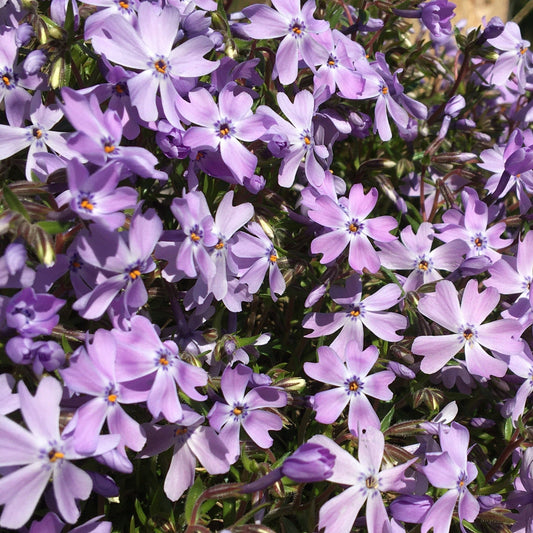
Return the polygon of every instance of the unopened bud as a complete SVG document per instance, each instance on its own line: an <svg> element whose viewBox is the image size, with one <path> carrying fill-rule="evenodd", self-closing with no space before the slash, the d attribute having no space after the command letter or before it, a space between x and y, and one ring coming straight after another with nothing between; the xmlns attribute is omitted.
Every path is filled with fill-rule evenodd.
<svg viewBox="0 0 533 533"><path fill-rule="evenodd" d="M285 378L275 383L275 386L282 388L287 391L295 391L299 392L305 387L306 383L305 379L296 377L290 378Z"/></svg>

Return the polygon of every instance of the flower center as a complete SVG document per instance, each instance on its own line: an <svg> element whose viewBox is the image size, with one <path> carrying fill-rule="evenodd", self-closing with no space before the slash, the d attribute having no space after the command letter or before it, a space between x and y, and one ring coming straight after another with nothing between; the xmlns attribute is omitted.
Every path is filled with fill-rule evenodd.
<svg viewBox="0 0 533 533"><path fill-rule="evenodd" d="M351 381L348 386L349 390L353 392L357 391L359 388L359 386L357 382L355 381Z"/></svg>
<svg viewBox="0 0 533 533"><path fill-rule="evenodd" d="M309 136L306 135L303 140L306 145L310 145L311 144L311 140Z"/></svg>
<svg viewBox="0 0 533 533"><path fill-rule="evenodd" d="M84 197L80 203L80 207L89 211L92 211L94 207L94 203L93 205L88 198Z"/></svg>
<svg viewBox="0 0 533 533"><path fill-rule="evenodd" d="M160 73L162 74L166 74L167 65L165 61L162 59L158 59L154 64L155 69Z"/></svg>
<svg viewBox="0 0 533 533"><path fill-rule="evenodd" d="M379 484L378 480L375 476L371 475L365 479L365 484L368 489L378 489Z"/></svg>
<svg viewBox="0 0 533 533"><path fill-rule="evenodd" d="M180 427L175 430L175 436L181 436L187 433L188 429L187 427Z"/></svg>
<svg viewBox="0 0 533 533"><path fill-rule="evenodd" d="M135 267L128 273L129 277L133 280L137 279L141 274L139 268Z"/></svg>
<svg viewBox="0 0 533 533"><path fill-rule="evenodd" d="M5 73L2 77L2 80L5 85L5 86L9 87L11 84L11 78L6 74Z"/></svg>
<svg viewBox="0 0 533 533"><path fill-rule="evenodd" d="M59 458L60 459L64 458L64 453L54 450L56 449L51 449L48 454L49 461L52 463L56 462Z"/></svg>
<svg viewBox="0 0 533 533"><path fill-rule="evenodd" d="M357 233L359 230L359 226L356 224L352 222L349 226L349 228L350 232L355 233Z"/></svg>
<svg viewBox="0 0 533 533"><path fill-rule="evenodd" d="M229 125L226 123L224 123L220 125L219 129L219 133L220 137L225 137L229 135L230 131Z"/></svg>
<svg viewBox="0 0 533 533"><path fill-rule="evenodd" d="M523 55L527 52L528 48L528 47L521 46L520 49L520 54Z"/></svg>
<svg viewBox="0 0 533 533"><path fill-rule="evenodd" d="M114 144L110 142L105 142L104 147L104 151L108 154L114 152L115 148Z"/></svg>
<svg viewBox="0 0 533 533"><path fill-rule="evenodd" d="M161 355L159 359L159 364L164 365L162 366L167 366L169 363L168 359L163 355Z"/></svg>
<svg viewBox="0 0 533 533"><path fill-rule="evenodd" d="M220 241L215 245L215 249L219 250L223 248L224 248L224 242L222 240L218 240Z"/></svg>
<svg viewBox="0 0 533 533"><path fill-rule="evenodd" d="M194 242L198 242L201 238L202 237L193 232L191 232L190 237Z"/></svg>
<svg viewBox="0 0 533 533"><path fill-rule="evenodd" d="M355 308L350 311L350 315L354 317L358 317L360 314L360 310L359 308Z"/></svg>
<svg viewBox="0 0 533 533"><path fill-rule="evenodd" d="M420 270L427 271L428 269L428 262L425 260L423 260L418 263L418 269Z"/></svg>
<svg viewBox="0 0 533 533"><path fill-rule="evenodd" d="M128 93L127 86L124 82L119 82L115 84L114 88L114 92L120 96L121 96Z"/></svg>
<svg viewBox="0 0 533 533"><path fill-rule="evenodd" d="M481 238L477 237L476 237L474 241L474 243L477 247L481 247L483 244L483 242Z"/></svg>
<svg viewBox="0 0 533 533"><path fill-rule="evenodd" d="M117 395L115 394L109 394L107 398L107 401L111 403L115 403L117 399Z"/></svg>
<svg viewBox="0 0 533 533"><path fill-rule="evenodd" d="M300 35L302 32L301 26L299 24L295 23L292 27L291 30L294 34Z"/></svg>
<svg viewBox="0 0 533 533"><path fill-rule="evenodd" d="M124 1L119 1L119 6L124 9L129 9L129 3Z"/></svg>
<svg viewBox="0 0 533 533"><path fill-rule="evenodd" d="M387 95L389 91L388 88L389 87L384 86L386 87L383 87L381 91L383 95Z"/></svg>
<svg viewBox="0 0 533 533"><path fill-rule="evenodd" d="M463 331L463 336L466 340L470 340L474 336L474 332L469 328L468 328Z"/></svg>
<svg viewBox="0 0 533 533"><path fill-rule="evenodd" d="M39 139L42 137L43 133L41 129L37 127L34 127L32 131L32 135L36 138Z"/></svg>
<svg viewBox="0 0 533 533"><path fill-rule="evenodd" d="M234 415L238 416L242 414L243 411L241 407L239 406L235 406L233 410Z"/></svg>

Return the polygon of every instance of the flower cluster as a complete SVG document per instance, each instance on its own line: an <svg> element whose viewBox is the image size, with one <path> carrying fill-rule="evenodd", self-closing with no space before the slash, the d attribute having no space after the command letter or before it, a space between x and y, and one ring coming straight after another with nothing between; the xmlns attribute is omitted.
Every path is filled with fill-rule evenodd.
<svg viewBox="0 0 533 533"><path fill-rule="evenodd" d="M378 2L280 0L233 9L232 1L194 0L0 0L0 435L0 529L39 532L183 531L286 532L372 533L476 531L533 531L533 336L533 213L533 56L518 24L492 19L479 28L462 31L449 0Z"/></svg>

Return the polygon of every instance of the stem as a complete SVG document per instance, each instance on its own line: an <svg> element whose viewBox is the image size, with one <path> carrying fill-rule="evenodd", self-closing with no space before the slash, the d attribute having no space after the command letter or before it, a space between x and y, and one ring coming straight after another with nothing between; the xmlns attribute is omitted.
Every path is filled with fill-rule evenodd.
<svg viewBox="0 0 533 533"><path fill-rule="evenodd" d="M514 432L509 443L503 451L502 453L490 470L486 473L486 479L490 482L493 477L500 469L503 464L511 455L514 450L524 442L524 437L519 437L519 429L517 428Z"/></svg>
<svg viewBox="0 0 533 533"><path fill-rule="evenodd" d="M520 24L525 17L532 11L533 11L533 0L529 0L529 2L510 20L513 22Z"/></svg>

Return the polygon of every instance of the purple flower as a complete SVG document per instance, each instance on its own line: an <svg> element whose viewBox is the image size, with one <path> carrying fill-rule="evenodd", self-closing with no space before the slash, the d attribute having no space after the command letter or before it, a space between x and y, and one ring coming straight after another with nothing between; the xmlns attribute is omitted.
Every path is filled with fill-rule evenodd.
<svg viewBox="0 0 533 533"><path fill-rule="evenodd" d="M38 376L42 375L43 371L52 372L62 366L65 361L65 353L59 344L53 341L33 341L33 339L18 336L10 339L7 343L5 349L8 356L17 364L32 364L33 372Z"/></svg>
<svg viewBox="0 0 533 533"><path fill-rule="evenodd" d="M425 518L421 528L422 533L426 533L429 529L433 528L434 533L445 533L449 532L454 507L458 500L459 525L464 533L463 520L470 522L474 521L479 512L479 504L476 499L467 489L467 485L477 478L477 469L474 463L467 461L469 434L467 429L454 421L451 426L439 425L439 440L442 451L426 453L427 465L421 468L431 484L435 487L449 490L432 506Z"/></svg>
<svg viewBox="0 0 533 533"><path fill-rule="evenodd" d="M183 104L182 114L188 121L199 125L188 128L183 139L184 144L194 150L219 150L223 161L229 167L238 183L243 184L244 177L253 177L257 162L257 157L246 149L239 141L253 141L261 137L266 128L267 116L259 114L253 114L251 110L253 101L250 95L243 93L234 94L231 87L225 86L220 93L217 105L208 91L204 87L189 92L190 104Z"/></svg>
<svg viewBox="0 0 533 533"><path fill-rule="evenodd" d="M484 320L494 309L499 301L499 294L497 290L490 287L478 294L478 283L475 279L467 282L460 305L457 292L452 282L444 280L437 284L435 293L425 295L419 302L418 310L425 316L454 333L438 336L420 336L415 339L412 346L412 353L425 356L421 363L421 371L430 374L437 372L455 355L464 348L467 369L472 374L488 378L492 375L502 377L508 368L506 363L489 355L482 347L509 355L521 353L523 349L522 342L518 340L523 329L519 322L511 319L503 319L484 324Z"/></svg>
<svg viewBox="0 0 533 533"><path fill-rule="evenodd" d="M5 288L20 288L32 286L35 278L35 272L26 265L27 253L25 246L20 242L15 241L6 247L3 255L0 259L0 287Z"/></svg>
<svg viewBox="0 0 533 533"><path fill-rule="evenodd" d="M131 327L130 331L111 330L117 344L117 355L115 372L116 378L120 383L129 382L125 386L130 389L147 392L147 408L154 417L162 416L170 422L179 422L184 414L178 395L177 387L191 399L199 401L205 400L206 396L198 392L195 388L205 386L207 382L207 373L202 369L187 363L180 358L178 348L174 342L170 341L162 342L152 323L145 317L138 315L131 319Z"/></svg>
<svg viewBox="0 0 533 533"><path fill-rule="evenodd" d="M313 122L315 111L315 99L309 91L304 90L296 93L293 103L285 93L279 92L277 96L278 104L280 108L289 121L283 119L265 107L261 108L262 113L274 119L276 124L270 126L267 136L270 141L276 139L283 144L286 144L278 156L283 158L278 177L279 184L283 187L291 187L302 159L305 159L305 173L308 181L314 186L320 186L324 180L324 170L317 158L324 160L329 154L328 150L315 136L315 128Z"/></svg>
<svg viewBox="0 0 533 533"><path fill-rule="evenodd" d="M205 418L186 406L183 410L183 417L179 424L171 424L163 426L151 425L144 425L148 441L145 448L138 456L142 458L154 456L173 446L173 456L164 483L164 492L171 501L177 501L194 482L196 463L197 459L205 469L212 475L228 472L230 466L226 458L227 450L224 442L211 427L202 425Z"/></svg>
<svg viewBox="0 0 533 533"><path fill-rule="evenodd" d="M403 284L404 292L414 291L424 284L443 279L438 270L454 271L458 268L469 249L468 245L463 241L459 240L452 241L431 251L435 234L430 223L425 222L420 225L415 235L411 226L404 228L401 233L401 244L398 240L388 243L379 243L381 250L378 254L382 265L387 268L395 270L412 270Z"/></svg>
<svg viewBox="0 0 533 533"><path fill-rule="evenodd" d="M519 478L515 479L515 490L509 496L506 506L518 510L518 514L507 515L516 521L511 528L513 532L529 533L533 522L533 448L526 448L522 453L522 461L520 467L520 471Z"/></svg>
<svg viewBox="0 0 533 533"><path fill-rule="evenodd" d="M252 222L248 224L247 229L252 235L245 234L244 232L239 232L237 241L232 248L239 266L240 281L248 286L250 293L255 294L259 289L268 270L271 297L275 302L277 299L276 295L280 295L285 291L286 285L278 264L278 255L271 241L261 227L257 222Z"/></svg>
<svg viewBox="0 0 533 533"><path fill-rule="evenodd" d="M359 276L355 274L346 279L346 288L333 286L330 291L333 301L343 307L341 311L333 313L311 313L303 319L302 327L314 330L305 336L311 338L320 337L331 334L341 328L341 332L331 344L331 348L339 354L345 354L347 344L351 340L357 340L360 350L364 346L364 326L379 338L388 341L397 341L403 338L395 332L408 326L407 318L397 313L383 311L398 303L401 296L401 289L395 284L386 285L373 294L362 300L362 284Z"/></svg>
<svg viewBox="0 0 533 533"><path fill-rule="evenodd" d="M67 172L69 189L57 198L58 206L70 201L70 208L81 218L85 220L91 220L110 230L115 230L124 224L125 216L122 210L137 207L137 191L130 187L117 187L118 183L122 177L119 164L115 163L109 164L92 174L75 158L67 164Z"/></svg>
<svg viewBox="0 0 533 533"><path fill-rule="evenodd" d="M329 22L312 18L316 5L314 0L309 0L300 8L300 0L273 0L273 4L276 10L265 5L257 4L244 8L243 13L252 23L241 27L247 35L254 39L265 39L283 37L276 54L275 70L278 74L280 82L285 86L295 81L298 73L298 60L300 55L306 64L313 69L315 65L320 64L324 51L321 45L313 39L314 35L329 30Z"/></svg>
<svg viewBox="0 0 533 533"><path fill-rule="evenodd" d="M524 92L526 85L526 75L530 71L531 53L529 50L530 42L526 40L522 39L520 28L515 22L507 22L503 31L496 37L486 40L500 52L499 56L494 65L490 79L491 83L497 86L501 86L505 84L513 72L515 74L518 82L518 88L520 92Z"/></svg>
<svg viewBox="0 0 533 533"><path fill-rule="evenodd" d="M274 442L268 431L279 431L282 427L282 420L278 415L264 409L269 408L284 407L287 402L287 396L285 392L275 387L265 385L256 387L246 393L245 392L253 373L251 369L239 363L233 368L228 366L223 373L221 380L221 389L226 403L216 402L208 414L209 423L216 430L220 432L220 436L228 449L228 459L231 465L237 460L240 454L239 443L239 435L241 425L253 441L262 448L269 448Z"/></svg>
<svg viewBox="0 0 533 533"><path fill-rule="evenodd" d="M210 73L218 67L218 61L209 61L202 57L214 47L212 42L207 36L199 36L192 38L173 48L179 29L180 13L176 8L169 6L163 8L150 2L140 2L137 20L137 28L133 27L122 15L110 16L92 37L92 43L96 51L105 55L109 60L129 68L143 71L127 81L131 102L137 109L140 117L146 121L155 121L158 117L158 108L156 104L156 93L160 90L162 107L165 116L170 123L177 125L180 121L177 108L183 101L174 84L184 77L191 78Z"/></svg>
<svg viewBox="0 0 533 533"><path fill-rule="evenodd" d="M123 164L129 171L142 177L150 177L163 180L168 178L166 174L153 168L158 162L156 157L144 148L133 146L121 146L123 128L122 121L117 112L111 109L102 112L95 94L87 96L66 87L62 89L63 107L64 114L72 125L77 131L68 139L68 146L79 153L90 162L101 167L109 162L115 161Z"/></svg>
<svg viewBox="0 0 533 533"><path fill-rule="evenodd" d="M515 425L519 418L524 412L528 398L533 394L533 356L530 347L524 343L524 352L518 355L511 356L509 362L509 368L512 373L524 379L524 380L506 407L506 415L510 410L509 416L511 416Z"/></svg>
<svg viewBox="0 0 533 533"><path fill-rule="evenodd" d="M371 219L367 218L375 206L378 198L378 192L374 187L365 195L362 184L354 184L350 190L349 199L341 198L337 204L330 196L321 196L316 200L314 208L309 211L309 217L314 221L330 230L323 233L314 239L311 244L311 253L322 253L321 263L328 264L339 256L349 244L349 255L348 260L351 268L359 272L366 268L373 273L377 272L380 267L379 257L369 241L369 237L381 242L389 242L397 238L388 233L397 226L396 220L391 216L381 216Z"/></svg>
<svg viewBox="0 0 533 533"><path fill-rule="evenodd" d="M5 310L6 318L6 322L9 327L16 329L19 334L25 337L33 337L50 334L59 321L59 317L57 313L64 305L66 301L55 298L52 294L36 294L32 288L28 287L19 292L9 300Z"/></svg>
<svg viewBox="0 0 533 533"><path fill-rule="evenodd" d="M142 214L139 206L131 221L129 232L108 231L97 225L91 227L91 234L82 236L78 245L78 252L82 262L97 268L102 272L94 289L80 297L72 306L83 317L89 319L99 318L107 309L120 292L119 301L122 315L128 316L146 303L148 296L142 280L142 274L151 272L156 268L151 255L162 232L162 222L152 208Z"/></svg>
<svg viewBox="0 0 533 533"><path fill-rule="evenodd" d="M76 451L83 454L93 453L96 448L99 434L106 420L110 434L118 434L121 438L120 444L137 451L142 448L146 440L138 423L131 418L121 407L122 403L126 404L137 403L146 399L146 392L129 389L117 380L115 375L116 353L116 343L114 337L106 330L97 330L91 343L87 342L86 347L82 347L71 356L69 367L60 372L65 384L72 393L90 395L92 398L81 406L76 413L76 423L74 431L74 435L77 440Z"/></svg>
<svg viewBox="0 0 533 533"><path fill-rule="evenodd" d="M319 528L325 528L323 533L349 533L362 506L366 501L366 524L369 532L374 533L390 531L390 523L381 493L392 491L399 492L405 487L404 472L416 459L411 460L403 464L380 471L384 449L384 437L380 430L372 427L366 428L361 426L359 432L359 441L358 460L331 440L321 435L314 436L309 442L319 444L328 449L335 457L335 464L329 481L348 486L343 492L330 500L321 507L319 515Z"/></svg>
<svg viewBox="0 0 533 533"><path fill-rule="evenodd" d="M2 443L2 452L0 460L0 467L18 467L0 479L0 504L5 504L0 520L0 526L12 529L20 528L29 520L47 484L51 479L56 503L61 516L69 523L74 524L80 515L76 500L89 498L93 485L91 478L85 471L73 465L70 461L85 457L75 452L76 439L71 435L60 435L58 426L60 410L59 405L62 395L62 387L56 379L46 376L40 383L35 396L31 395L23 383L19 382L18 390L22 415L28 430L4 416L0 416L0 435ZM119 436L99 436L96 449L92 455L99 455L113 449L117 444Z"/></svg>
<svg viewBox="0 0 533 533"><path fill-rule="evenodd" d="M453 33L453 29L451 24L451 20L455 15L454 10L456 5L446 0L431 0L420 5L421 13L421 20L429 31L431 35L432 40L439 42L447 40Z"/></svg>
<svg viewBox="0 0 533 533"><path fill-rule="evenodd" d="M384 401L392 400L392 391L387 387L396 379L391 371L383 371L368 375L378 359L379 353L375 346L370 346L364 350L359 349L357 341L352 341L347 344L343 359L339 357L336 352L329 347L323 346L318 348L319 363L304 363L304 372L313 379L336 386L334 388L318 393L313 397L313 407L317 414L316 419L321 423L330 424L336 421L348 403L349 404L348 423L348 428L354 435L358 436L358 427L380 429L380 421L367 397L368 396Z"/></svg>

